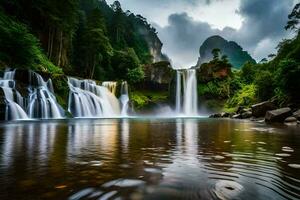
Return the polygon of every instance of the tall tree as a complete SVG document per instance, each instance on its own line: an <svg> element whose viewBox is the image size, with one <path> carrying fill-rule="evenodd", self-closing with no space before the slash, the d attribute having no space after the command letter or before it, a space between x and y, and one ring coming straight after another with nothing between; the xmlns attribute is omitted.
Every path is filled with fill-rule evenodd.
<svg viewBox="0 0 300 200"><path fill-rule="evenodd" d="M290 20L288 21L286 26L285 27L286 30L290 29L293 30L299 31L299 27L300 13L300 3L297 3L290 14L289 14L288 18Z"/></svg>

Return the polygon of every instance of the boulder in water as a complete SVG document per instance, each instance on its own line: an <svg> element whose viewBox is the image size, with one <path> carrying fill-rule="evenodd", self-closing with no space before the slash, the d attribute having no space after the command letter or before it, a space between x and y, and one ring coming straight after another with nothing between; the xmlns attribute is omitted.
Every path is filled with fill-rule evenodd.
<svg viewBox="0 0 300 200"><path fill-rule="evenodd" d="M298 120L300 121L300 109L298 110L293 113L293 117L294 117Z"/></svg>
<svg viewBox="0 0 300 200"><path fill-rule="evenodd" d="M252 114L253 116L258 118L259 117L265 116L265 115L267 111L276 109L276 107L273 103L269 101L264 101L266 102L262 102L251 106Z"/></svg>
<svg viewBox="0 0 300 200"><path fill-rule="evenodd" d="M297 119L294 117L289 117L285 119L284 123L287 125L297 125Z"/></svg>
<svg viewBox="0 0 300 200"><path fill-rule="evenodd" d="M243 112L241 115L242 120L243 119L247 119L252 117L252 112L250 111L246 111L248 112Z"/></svg>
<svg viewBox="0 0 300 200"><path fill-rule="evenodd" d="M231 117L234 119L241 119L241 114L236 114Z"/></svg>
<svg viewBox="0 0 300 200"><path fill-rule="evenodd" d="M283 108L275 110L267 111L266 115L265 116L265 121L268 122L284 122L284 120L288 117L292 115L291 108L287 107L285 108Z"/></svg>

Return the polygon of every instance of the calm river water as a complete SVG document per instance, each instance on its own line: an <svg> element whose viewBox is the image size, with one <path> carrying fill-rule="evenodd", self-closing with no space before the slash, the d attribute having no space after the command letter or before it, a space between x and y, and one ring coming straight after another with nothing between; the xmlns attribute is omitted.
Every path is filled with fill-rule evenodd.
<svg viewBox="0 0 300 200"><path fill-rule="evenodd" d="M65 120L59 121L4 123L0 124L0 199L26 199L30 200L41 199L132 199L136 200L141 199L249 199L253 200L278 199L300 199L300 127L269 126L262 124L243 121L208 119L99 119L97 120Z"/></svg>

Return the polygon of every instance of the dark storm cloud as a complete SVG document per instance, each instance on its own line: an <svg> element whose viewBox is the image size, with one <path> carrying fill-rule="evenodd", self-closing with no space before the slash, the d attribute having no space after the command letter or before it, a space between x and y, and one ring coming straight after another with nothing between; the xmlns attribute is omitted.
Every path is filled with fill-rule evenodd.
<svg viewBox="0 0 300 200"><path fill-rule="evenodd" d="M186 13L177 13L169 16L169 24L165 27L160 27L156 25L160 37L164 44L164 51L171 57L175 64L179 65L195 63L199 54L198 53L199 48L203 41L209 36L218 34L229 40L234 40L240 44L253 55L256 59L260 59L275 51L276 44L283 38L288 36L288 33L284 30L284 26L287 20L287 17L291 10L294 4L293 0L242 0L239 9L236 11L243 19L242 27L237 30L226 26L223 30L213 29L209 23L197 21L192 18ZM206 3L210 3L210 1L206 1ZM219 16L223 18L227 16Z"/></svg>

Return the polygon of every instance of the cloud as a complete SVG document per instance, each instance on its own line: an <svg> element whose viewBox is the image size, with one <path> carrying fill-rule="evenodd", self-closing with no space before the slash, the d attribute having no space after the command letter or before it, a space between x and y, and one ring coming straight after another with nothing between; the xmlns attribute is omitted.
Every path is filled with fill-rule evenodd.
<svg viewBox="0 0 300 200"><path fill-rule="evenodd" d="M237 42L254 57L258 61L270 54L275 52L275 48L279 41L291 35L283 29L288 15L292 9L294 4L293 0L253 0L249 1L243 0L236 12L243 20L242 24L240 28L224 27L222 30L213 28L209 23L196 20L184 12L170 15L167 26L163 27L156 25L159 35L164 44L164 50L174 62L175 66L192 65L196 63L199 55L199 48L205 39L213 35L220 35L224 37L228 40L232 40ZM225 16L217 16L220 17L227 17ZM218 12L216 9L216 16Z"/></svg>

